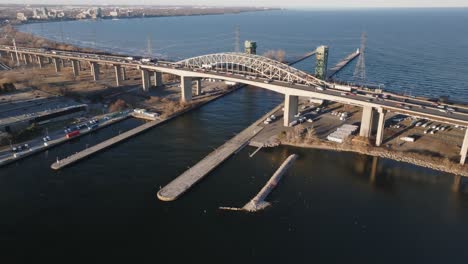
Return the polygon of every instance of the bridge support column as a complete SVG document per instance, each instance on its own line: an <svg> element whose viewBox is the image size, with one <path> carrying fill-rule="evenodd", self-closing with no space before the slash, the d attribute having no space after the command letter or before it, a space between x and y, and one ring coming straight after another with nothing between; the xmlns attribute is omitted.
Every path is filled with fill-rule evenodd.
<svg viewBox="0 0 468 264"><path fill-rule="evenodd" d="M371 135L372 128L373 114L373 108L369 106L365 106L363 109L362 117L361 121L360 132L360 136L363 137L369 138Z"/></svg>
<svg viewBox="0 0 468 264"><path fill-rule="evenodd" d="M161 86L163 85L162 78L162 73L160 72L154 72L154 86L157 87Z"/></svg>
<svg viewBox="0 0 468 264"><path fill-rule="evenodd" d="M10 53L11 58L12 62L15 62L15 57L13 53Z"/></svg>
<svg viewBox="0 0 468 264"><path fill-rule="evenodd" d="M464 165L466 161L468 149L468 128L466 128L465 136L463 142L460 154L461 155L460 164Z"/></svg>
<svg viewBox="0 0 468 264"><path fill-rule="evenodd" d="M53 60L55 68L56 73L60 72L61 71L61 67L58 60L60 59L56 58L53 58Z"/></svg>
<svg viewBox="0 0 468 264"><path fill-rule="evenodd" d="M120 83L122 79L122 73L121 66L119 65L114 65L115 72L116 82L116 86L120 86Z"/></svg>
<svg viewBox="0 0 468 264"><path fill-rule="evenodd" d="M294 120L294 116L298 113L298 96L294 96L286 94L285 96L284 111L283 120L284 118L284 125L285 127L289 127L291 122Z"/></svg>
<svg viewBox="0 0 468 264"><path fill-rule="evenodd" d="M34 63L34 56L31 54L29 54L29 58L28 58L30 63Z"/></svg>
<svg viewBox="0 0 468 264"><path fill-rule="evenodd" d="M39 66L39 68L43 68L44 63L43 58L42 56L37 56L37 62Z"/></svg>
<svg viewBox="0 0 468 264"><path fill-rule="evenodd" d="M149 91L150 85L150 80L149 71L146 69L141 69L142 78L142 82L143 90L145 91Z"/></svg>
<svg viewBox="0 0 468 264"><path fill-rule="evenodd" d="M29 64L29 58L27 54L23 54L23 56L24 64L27 65Z"/></svg>
<svg viewBox="0 0 468 264"><path fill-rule="evenodd" d="M121 67L121 70L122 80L126 80L127 79L126 72L126 68L125 67Z"/></svg>
<svg viewBox="0 0 468 264"><path fill-rule="evenodd" d="M196 91L196 95L201 95L202 91L202 81L201 79L197 79L196 81L195 79Z"/></svg>
<svg viewBox="0 0 468 264"><path fill-rule="evenodd" d="M181 76L181 101L184 102L188 102L192 100L192 79L191 77L187 77Z"/></svg>
<svg viewBox="0 0 468 264"><path fill-rule="evenodd" d="M63 59L59 60L61 61L61 65L63 69L65 66L65 60Z"/></svg>
<svg viewBox="0 0 468 264"><path fill-rule="evenodd" d="M73 73L76 78L79 74L79 68L78 61L76 60L71 60L72 68Z"/></svg>
<svg viewBox="0 0 468 264"><path fill-rule="evenodd" d="M99 72L100 74L99 64L96 62L91 62L91 70L93 77L94 81L100 80L99 79Z"/></svg>
<svg viewBox="0 0 468 264"><path fill-rule="evenodd" d="M378 110L379 116L377 131L376 140L375 146L381 146L382 143L384 138L385 120L386 111L382 109L380 109Z"/></svg>

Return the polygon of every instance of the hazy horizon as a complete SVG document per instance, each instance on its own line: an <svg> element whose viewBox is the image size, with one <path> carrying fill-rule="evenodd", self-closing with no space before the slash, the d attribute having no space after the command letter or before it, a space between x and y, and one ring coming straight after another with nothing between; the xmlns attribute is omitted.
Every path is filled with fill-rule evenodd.
<svg viewBox="0 0 468 264"><path fill-rule="evenodd" d="M164 0L160 1L148 0L142 0L137 4L132 1L126 0L74 0L70 1L50 0L18 0L8 1L0 0L0 4L9 4L60 5L109 5L113 6L120 5L164 5L209 6L238 7L240 6L249 7L272 7L295 8L413 8L418 7L422 8L427 7L468 7L468 2L464 0L449 0L445 1L435 0L392 0L388 1L382 0L362 0L350 3L350 1L342 0L316 1L318 0L289 0L285 5L285 1L279 0L257 0L254 4L249 0L228 1L210 0Z"/></svg>

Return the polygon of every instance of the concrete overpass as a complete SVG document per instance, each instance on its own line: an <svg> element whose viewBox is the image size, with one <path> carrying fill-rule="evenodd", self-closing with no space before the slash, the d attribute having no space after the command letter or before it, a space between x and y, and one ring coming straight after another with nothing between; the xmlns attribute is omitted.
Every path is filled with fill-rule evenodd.
<svg viewBox="0 0 468 264"><path fill-rule="evenodd" d="M235 82L258 87L284 94L285 98L284 119L284 126L289 126L298 112L298 100L299 96L310 97L363 107L363 112L360 129L360 137L372 137L372 125L374 113L379 115L375 145L380 146L383 140L385 118L386 112L394 112L437 121L468 127L468 113L460 112L450 112L419 101L402 104L400 100L376 98L374 92L355 88L353 93L334 88L334 83L319 79L310 74L280 62L256 55L240 53L221 53L204 55L176 62L143 62L127 57L109 55L27 48L16 48L9 46L0 46L0 50L10 55L13 60L21 58L25 64L36 63L41 67L46 60L54 65L57 72L63 67L63 61L70 61L74 74L79 75L79 63L89 63L94 80L99 80L99 65L114 65L117 85L124 79L124 68L135 68L141 70L143 90L147 91L150 87L150 75L154 74L155 87L162 85L162 73L166 73L181 76L181 100L188 103L192 98L192 86L194 80L197 86L196 94L200 94L202 89L200 79L209 78ZM468 128L462 144L460 155L460 163L465 164L468 148ZM390 93L384 93L392 98L397 96Z"/></svg>

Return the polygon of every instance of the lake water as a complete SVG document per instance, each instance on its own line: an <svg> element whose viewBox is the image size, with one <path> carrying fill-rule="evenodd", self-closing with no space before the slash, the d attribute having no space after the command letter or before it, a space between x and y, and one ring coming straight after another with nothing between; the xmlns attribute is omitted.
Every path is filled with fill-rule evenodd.
<svg viewBox="0 0 468 264"><path fill-rule="evenodd" d="M233 93L62 171L56 172L48 168L56 160L139 124L130 120L27 159L0 170L0 245L3 259L19 262L45 261L52 262L160 262L185 263L189 262L244 263L355 263L467 263L468 253L463 247L468 241L468 196L465 182L455 176L385 159L378 160L362 155L284 147L262 150L250 159L248 154L255 150L248 147L231 158L178 200L170 203L158 201L155 194L160 188L279 103L283 98L274 93L251 87ZM234 49L234 26L240 25L242 39L257 39L260 53L270 49L284 49L292 59L322 44L330 45L330 64L334 63L359 46L361 31L368 33L366 64L369 81L385 83L388 89L428 95L449 94L453 97L467 99L468 74L465 64L468 53L467 10L444 10L284 11L233 15L64 22L25 25L20 29L71 43L126 53L145 54L148 34L152 40L152 52L174 60L197 55ZM241 206L254 196L285 158L292 153L299 153L299 158L269 198L274 206L256 214L220 211L218 206ZM343 79L352 79L353 65L338 76ZM313 70L313 60L308 60L297 66L306 70ZM372 164L377 164L373 175Z"/></svg>

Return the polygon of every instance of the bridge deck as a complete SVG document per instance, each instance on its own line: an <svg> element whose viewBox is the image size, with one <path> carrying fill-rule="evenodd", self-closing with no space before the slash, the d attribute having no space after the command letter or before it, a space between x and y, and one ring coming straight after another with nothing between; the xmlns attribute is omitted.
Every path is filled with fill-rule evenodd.
<svg viewBox="0 0 468 264"><path fill-rule="evenodd" d="M176 199L204 177L233 154L241 149L256 135L264 128L257 124L282 107L282 103L253 124L212 152L194 166L187 170L186 171L163 188L157 193L157 197L161 200L166 201L172 201Z"/></svg>
<svg viewBox="0 0 468 264"><path fill-rule="evenodd" d="M337 74L340 71L353 60L357 57L358 57L360 53L355 51L356 52L353 52L347 56L327 72L327 78L330 78Z"/></svg>

